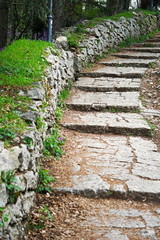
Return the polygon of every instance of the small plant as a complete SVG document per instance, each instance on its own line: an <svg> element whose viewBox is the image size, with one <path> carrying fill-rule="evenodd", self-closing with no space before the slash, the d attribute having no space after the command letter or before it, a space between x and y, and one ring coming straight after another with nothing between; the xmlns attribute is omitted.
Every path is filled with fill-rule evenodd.
<svg viewBox="0 0 160 240"><path fill-rule="evenodd" d="M52 176L48 174L49 170L44 170L40 168L39 167L38 178L38 186L36 192L44 194L48 192L50 192L54 189L53 188L50 184L51 182L55 181L55 178Z"/></svg>
<svg viewBox="0 0 160 240"><path fill-rule="evenodd" d="M51 155L54 157L58 159L64 154L64 150L63 152L62 147L64 143L64 139L65 140L63 137L59 136L59 129L56 125L53 130L52 135L47 138L46 139L44 142L44 155L48 156Z"/></svg>
<svg viewBox="0 0 160 240"><path fill-rule="evenodd" d="M60 123L60 122L62 118L63 111L62 108L61 109L58 105L56 108L55 114L56 122L59 123Z"/></svg>
<svg viewBox="0 0 160 240"><path fill-rule="evenodd" d="M155 62L151 62L150 64L149 62L149 67L153 69L157 67L157 63Z"/></svg>
<svg viewBox="0 0 160 240"><path fill-rule="evenodd" d="M38 211L38 212L42 213L43 216L41 218L42 220L46 220L46 218L49 219L53 220L53 216L51 214L50 210L44 205L42 206L41 207Z"/></svg>
<svg viewBox="0 0 160 240"><path fill-rule="evenodd" d="M9 215L7 214L3 214L5 209L4 207L0 207L0 219L1 217L0 224L0 228L4 226L4 223L8 222L9 218Z"/></svg>
<svg viewBox="0 0 160 240"><path fill-rule="evenodd" d="M23 138L23 143L27 145L29 147L31 147L33 144L33 139L27 136Z"/></svg>
<svg viewBox="0 0 160 240"><path fill-rule="evenodd" d="M69 93L70 87L63 89L58 96L57 106L61 108L65 108L65 106L64 99L65 101L68 97L70 92Z"/></svg>
<svg viewBox="0 0 160 240"><path fill-rule="evenodd" d="M43 128L44 124L43 119L41 117L37 117L39 118L36 118L36 125L38 130L41 130Z"/></svg>
<svg viewBox="0 0 160 240"><path fill-rule="evenodd" d="M8 129L2 128L0 128L0 140L7 140L5 139L11 140L15 138L15 133L12 131Z"/></svg>
<svg viewBox="0 0 160 240"><path fill-rule="evenodd" d="M19 197L19 191L22 189L14 183L18 182L17 181L16 177L15 176L15 171L13 170L9 170L7 171L2 171L1 174L1 182L5 184L6 186L7 191L9 196L9 203L13 204L14 203L16 202L18 195Z"/></svg>
<svg viewBox="0 0 160 240"><path fill-rule="evenodd" d="M153 131L157 130L156 129L156 127L148 120L146 120L148 124L148 125L151 129Z"/></svg>
<svg viewBox="0 0 160 240"><path fill-rule="evenodd" d="M36 214L36 219L33 221L29 223L29 228L34 230L38 230L44 228L46 223L46 221L52 222L54 219L54 218L51 213L49 209L44 205L42 205Z"/></svg>

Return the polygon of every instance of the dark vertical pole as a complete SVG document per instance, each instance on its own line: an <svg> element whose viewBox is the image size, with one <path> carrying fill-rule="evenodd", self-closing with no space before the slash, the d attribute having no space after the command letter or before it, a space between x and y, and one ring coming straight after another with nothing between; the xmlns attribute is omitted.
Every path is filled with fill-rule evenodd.
<svg viewBox="0 0 160 240"><path fill-rule="evenodd" d="M48 26L47 37L47 41L52 42L52 35L53 21L52 11L53 5L53 0L49 0L49 10L50 12L47 19L48 19Z"/></svg>
<svg viewBox="0 0 160 240"><path fill-rule="evenodd" d="M150 0L150 11L153 11L153 4L154 0Z"/></svg>

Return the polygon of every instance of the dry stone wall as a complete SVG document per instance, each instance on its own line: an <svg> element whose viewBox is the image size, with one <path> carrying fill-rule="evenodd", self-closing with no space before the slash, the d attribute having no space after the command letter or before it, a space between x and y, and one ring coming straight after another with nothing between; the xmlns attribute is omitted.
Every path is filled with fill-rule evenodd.
<svg viewBox="0 0 160 240"><path fill-rule="evenodd" d="M137 38L143 35L145 35L151 32L155 29L157 28L157 17L153 15L146 15L148 16L141 15L135 16L137 17L127 19L123 17L121 17L119 21L116 22L111 20L104 20L102 23L91 29L87 29L91 36L83 41L80 45L81 49L80 53L76 55L75 70L77 71L81 71L85 65L89 62L94 62L95 58L103 55L103 53L112 48L114 48L120 43L126 39L129 38Z"/></svg>
<svg viewBox="0 0 160 240"><path fill-rule="evenodd" d="M0 223L4 222L0 229L0 239L5 240L12 240L25 239L25 230L27 222L27 219L34 204L35 190L37 187L38 172L37 168L39 163L38 160L42 156L43 142L47 134L51 131L55 121L55 112L58 94L68 83L70 79L74 80L75 74L83 69L88 62L93 62L96 56L100 56L109 49L114 47L124 40L129 37L137 37L149 33L157 28L157 18L151 15L143 16L139 15L132 19L121 18L118 22L107 20L87 31L90 32L90 37L81 42L79 52L69 50L67 41L65 37L59 37L55 42L59 49L55 50L48 48L45 53L46 58L49 64L46 70L41 82L37 82L33 87L26 91L20 91L19 95L27 96L32 99L29 112L19 113L29 124L25 132L14 140L14 146L8 149L4 149L4 143L0 141L0 172L11 170L15 170L16 179L17 179L16 185L19 186L18 197L14 204L10 204L9 195L5 183L0 182L0 209L5 209L0 212ZM3 218L7 216L7 222ZM40 122L41 126L37 123Z"/></svg>

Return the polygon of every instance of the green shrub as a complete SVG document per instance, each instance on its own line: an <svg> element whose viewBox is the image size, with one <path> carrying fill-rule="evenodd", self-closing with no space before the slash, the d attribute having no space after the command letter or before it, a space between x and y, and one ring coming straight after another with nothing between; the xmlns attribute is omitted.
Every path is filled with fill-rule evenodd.
<svg viewBox="0 0 160 240"><path fill-rule="evenodd" d="M52 156L58 159L64 154L64 150L63 152L62 147L64 143L65 139L59 135L59 128L56 126L55 126L51 135L52 136L47 137L44 142L44 155L49 156L51 155Z"/></svg>
<svg viewBox="0 0 160 240"><path fill-rule="evenodd" d="M19 195L19 193L21 189L20 187L16 185L17 180L15 176L15 171L13 170L9 170L7 171L2 171L1 173L1 177L0 182L5 184L6 186L7 191L9 196L9 203L11 203L11 204L16 202L17 198Z"/></svg>
<svg viewBox="0 0 160 240"><path fill-rule="evenodd" d="M39 167L38 178L38 184L36 192L44 194L44 193L51 192L54 188L49 184L54 181L55 181L55 178L47 173L49 172L48 170L44 170L40 168Z"/></svg>

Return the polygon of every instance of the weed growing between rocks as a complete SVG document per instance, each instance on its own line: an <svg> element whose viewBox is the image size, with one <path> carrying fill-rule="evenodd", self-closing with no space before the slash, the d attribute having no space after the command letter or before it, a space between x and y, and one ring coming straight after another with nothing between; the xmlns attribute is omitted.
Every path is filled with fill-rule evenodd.
<svg viewBox="0 0 160 240"><path fill-rule="evenodd" d="M0 184L4 183L6 187L8 193L9 199L8 197L8 202L12 204L16 202L17 198L19 195L19 193L21 189L18 185L16 185L17 180L15 176L15 171L13 170L10 170L6 171L2 171L1 174Z"/></svg>
<svg viewBox="0 0 160 240"><path fill-rule="evenodd" d="M0 228L2 228L7 221L8 223L9 217L9 215L8 214L4 214L5 207L0 207L0 220L1 218L0 223Z"/></svg>
<svg viewBox="0 0 160 240"><path fill-rule="evenodd" d="M4 50L0 52L0 92L1 96L0 101L0 140L4 141L5 147L9 147L13 141L15 137L20 135L26 128L28 124L25 120L21 118L21 113L28 111L29 107L31 103L31 99L27 97L18 95L21 89L25 90L34 82L41 80L44 74L44 70L48 63L42 55L46 47L50 46L54 46L50 43L42 41L32 41L23 39L16 41ZM37 124L40 128L41 123L37 118Z"/></svg>
<svg viewBox="0 0 160 240"><path fill-rule="evenodd" d="M45 139L44 144L44 148L43 152L45 156L52 156L57 159L59 159L64 153L63 149L62 151L62 147L63 145L65 140L64 138L60 136L59 132L59 128L56 124L53 129L52 134Z"/></svg>
<svg viewBox="0 0 160 240"><path fill-rule="evenodd" d="M26 121L21 118L20 113L20 112L24 112L28 110L29 106L29 103L31 103L31 99L30 99L26 97L15 95L15 89L8 91L9 96L7 96L7 93L3 93L1 94L0 103L0 140L4 141L7 146L16 136L21 134L26 127L27 125Z"/></svg>
<svg viewBox="0 0 160 240"><path fill-rule="evenodd" d="M130 37L121 42L118 46L118 47L122 48L126 47L129 47L136 42L137 43L143 42L144 41L149 38L153 37L157 32L158 32L160 31L156 30L151 33L145 35L138 38L132 38Z"/></svg>
<svg viewBox="0 0 160 240"><path fill-rule="evenodd" d="M48 192L49 194L54 188L49 184L51 183L56 180L55 179L53 176L52 176L48 174L49 170L44 170L40 167L39 166L38 177L38 183L36 191L38 193L44 194Z"/></svg>

